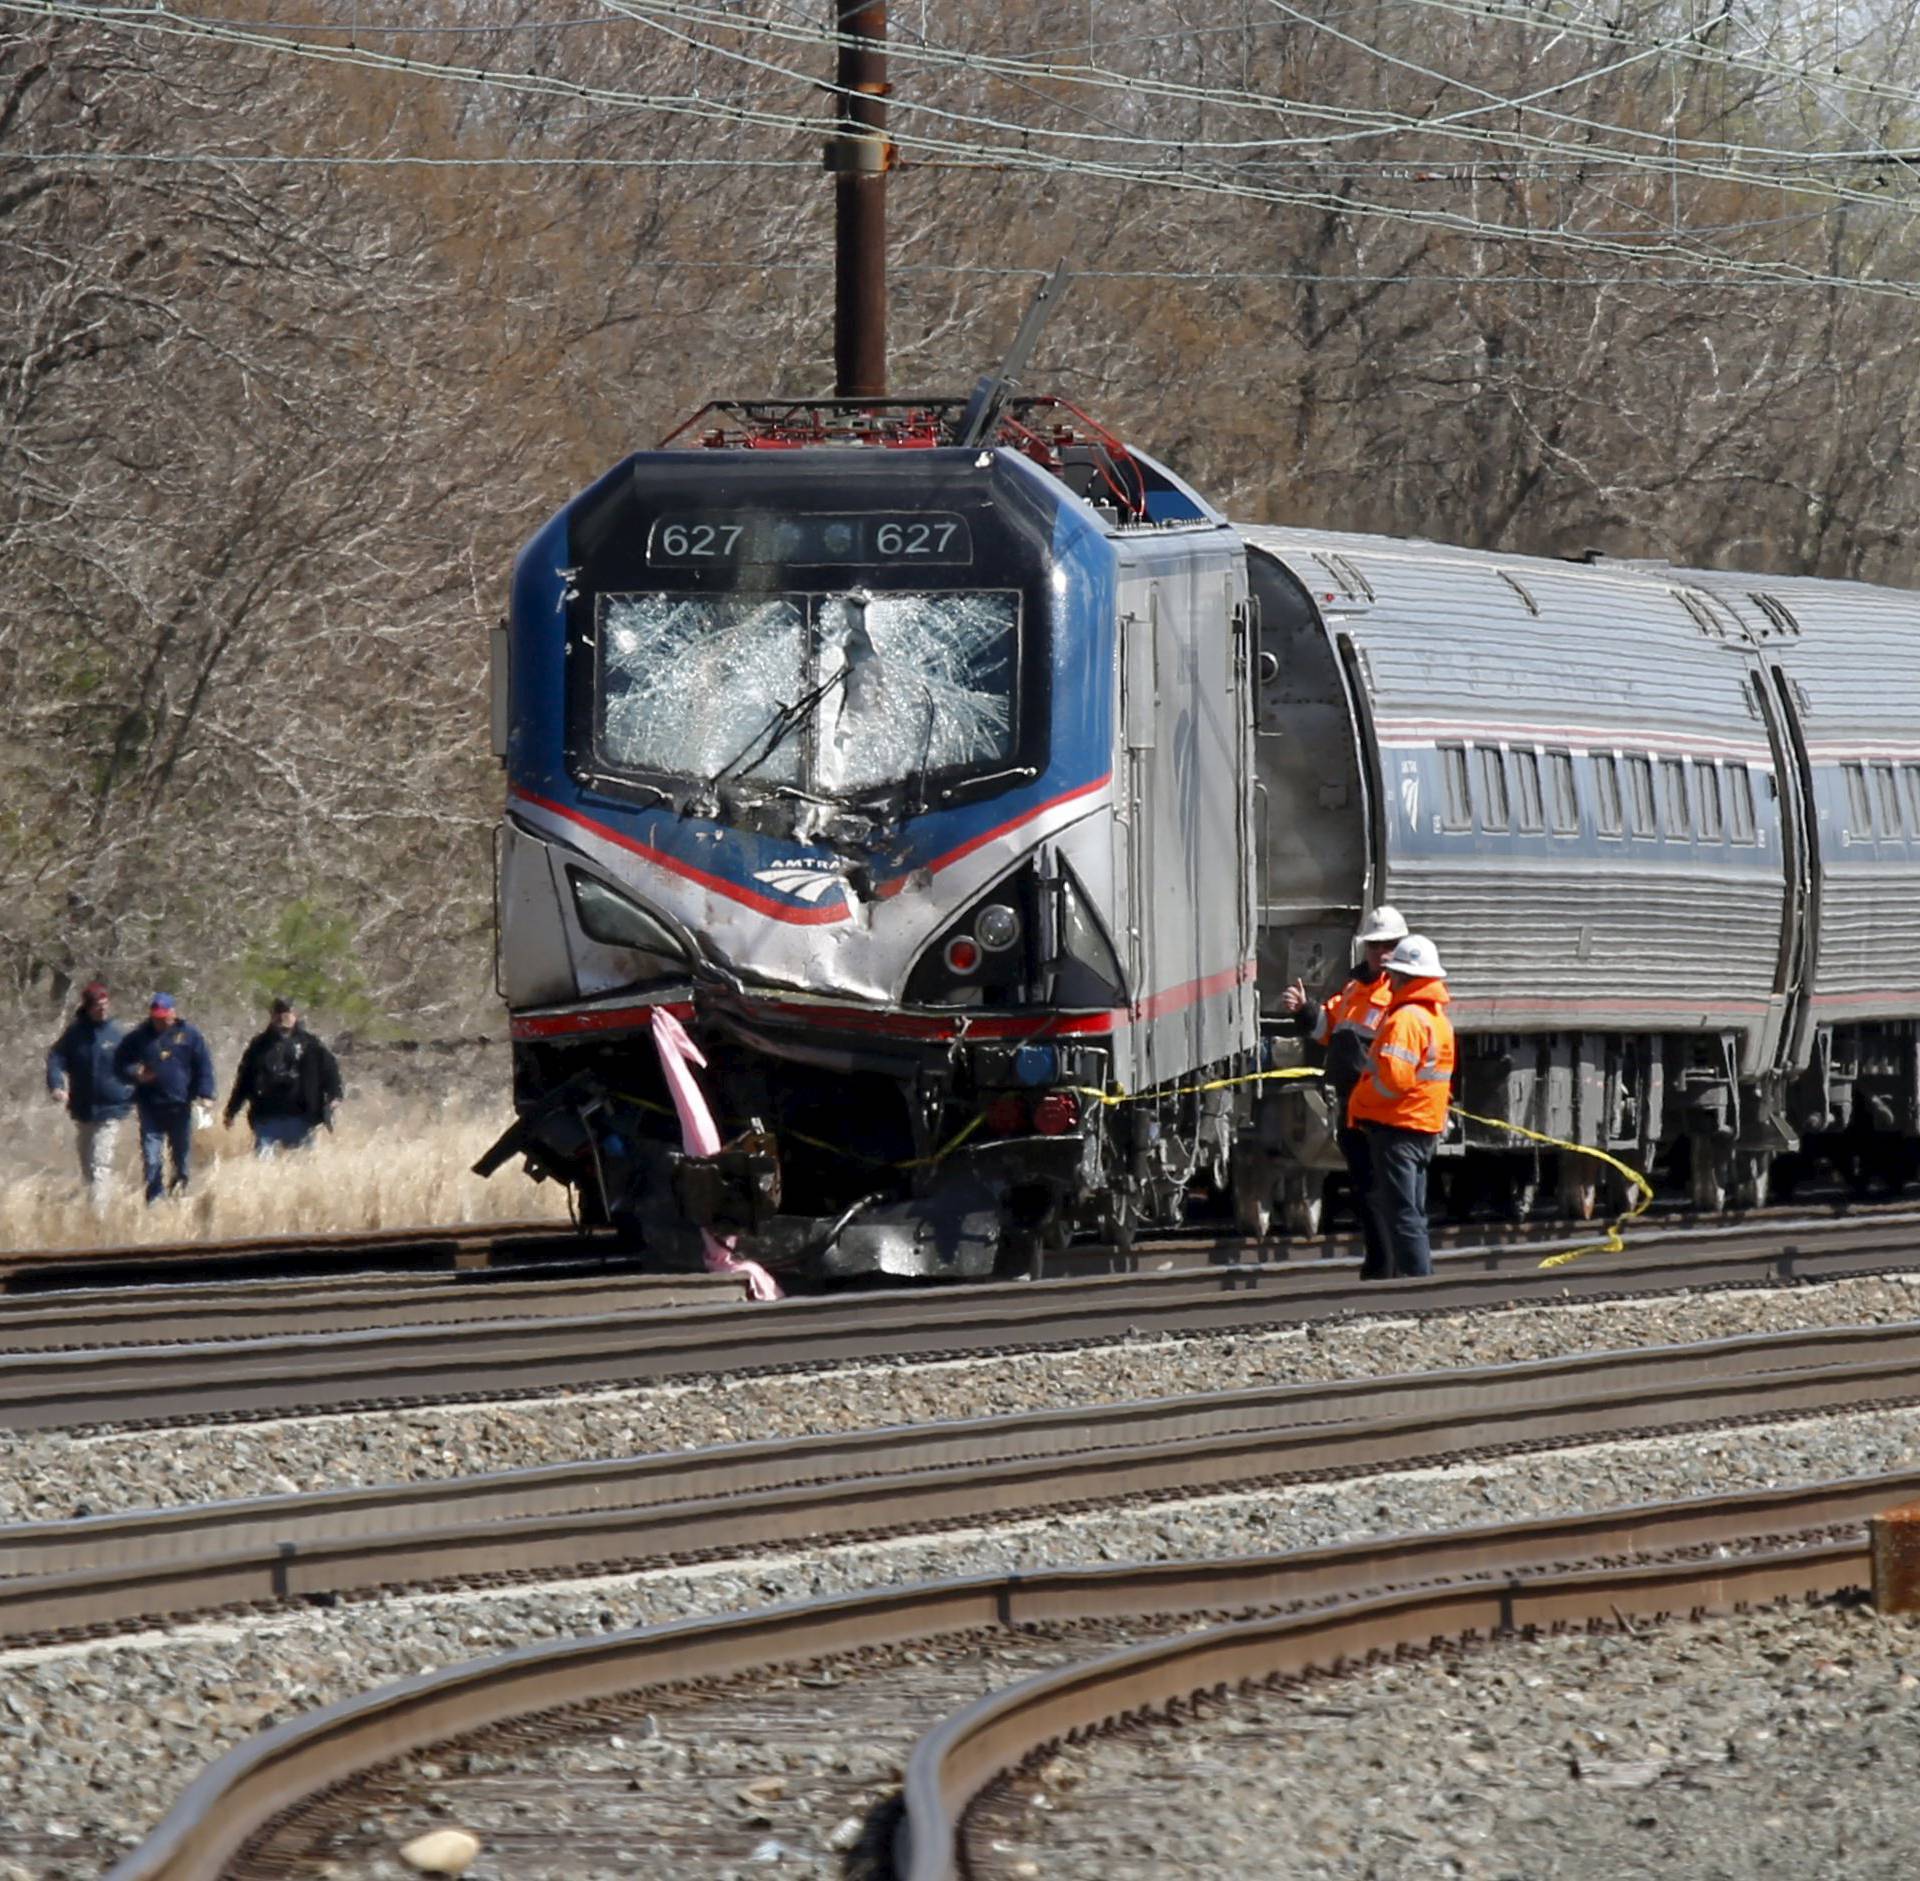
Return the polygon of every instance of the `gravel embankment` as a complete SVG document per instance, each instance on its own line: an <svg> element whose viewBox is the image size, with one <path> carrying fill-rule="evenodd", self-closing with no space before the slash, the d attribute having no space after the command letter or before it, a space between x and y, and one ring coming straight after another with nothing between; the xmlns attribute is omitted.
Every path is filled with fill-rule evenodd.
<svg viewBox="0 0 1920 1881"><path fill-rule="evenodd" d="M0 1655L0 1881L91 1877L162 1813L203 1762L271 1720L410 1674L536 1640L930 1578L1047 1565L1289 1549L1365 1535L1434 1529L1678 1496L1746 1484L1784 1483L1913 1467L1920 1458L1920 1410L1611 1445L1229 1497L1011 1524L1004 1528L550 1586L416 1597L240 1623L200 1625L136 1640ZM769 1831L786 1845L820 1853L825 1824L801 1822ZM484 1863L472 1872L483 1881L503 1872ZM420 1827L436 1826L423 1798Z"/></svg>
<svg viewBox="0 0 1920 1881"><path fill-rule="evenodd" d="M0 1521L39 1520L345 1486L410 1481L771 1438L1233 1389L1545 1359L1585 1351L1671 1344L1752 1333L1908 1320L1920 1309L1920 1279L1893 1278L1612 1304L1517 1309L1501 1313L1355 1321L1237 1337L1149 1340L1062 1352L876 1366L472 1405L79 1436L56 1433L0 1438Z"/></svg>
<svg viewBox="0 0 1920 1881"><path fill-rule="evenodd" d="M1660 1877L1660 1881L1739 1881L1755 1876L1891 1881L1912 1875L1920 1825L1920 1621L1825 1605L1672 1625L1636 1636L1568 1636L1386 1666L1286 1693L1240 1696L1199 1723L1069 1746L1019 1784L982 1822L990 1876L1105 1881L1117 1876L1258 1874L1308 1881L1353 1877Z"/></svg>

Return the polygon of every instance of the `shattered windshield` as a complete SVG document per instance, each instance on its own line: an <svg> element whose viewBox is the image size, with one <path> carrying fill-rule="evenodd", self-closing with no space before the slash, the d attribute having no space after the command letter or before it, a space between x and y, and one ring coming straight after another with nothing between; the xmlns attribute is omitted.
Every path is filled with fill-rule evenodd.
<svg viewBox="0 0 1920 1881"><path fill-rule="evenodd" d="M912 782L929 774L1008 763L1015 751L1019 602L1014 592L853 592L830 595L785 595L753 599L657 594L604 596L601 605L598 718L600 757L611 766L712 780L722 774L830 797Z"/></svg>
<svg viewBox="0 0 1920 1881"><path fill-rule="evenodd" d="M805 682L806 615L804 597L782 596L752 600L654 594L603 597L600 637L599 742L602 757L615 767L703 778L713 776L766 731L784 704L798 699ZM767 782L799 784L801 750L791 741L769 752L758 771Z"/></svg>

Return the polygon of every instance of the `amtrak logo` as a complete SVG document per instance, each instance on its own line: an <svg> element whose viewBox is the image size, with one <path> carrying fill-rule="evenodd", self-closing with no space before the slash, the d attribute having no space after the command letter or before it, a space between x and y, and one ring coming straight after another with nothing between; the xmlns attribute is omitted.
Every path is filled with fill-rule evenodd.
<svg viewBox="0 0 1920 1881"><path fill-rule="evenodd" d="M1420 787L1419 777L1416 773L1403 776L1400 781L1400 797L1410 827L1417 828Z"/></svg>
<svg viewBox="0 0 1920 1881"><path fill-rule="evenodd" d="M783 893L791 895L809 904L818 904L833 890L841 886L841 876L829 864L796 861L753 872L753 879Z"/></svg>

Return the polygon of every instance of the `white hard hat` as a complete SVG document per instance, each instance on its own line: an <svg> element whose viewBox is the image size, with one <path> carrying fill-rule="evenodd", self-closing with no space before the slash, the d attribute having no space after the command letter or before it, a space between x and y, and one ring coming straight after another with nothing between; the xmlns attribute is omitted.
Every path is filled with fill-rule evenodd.
<svg viewBox="0 0 1920 1881"><path fill-rule="evenodd" d="M1406 921L1394 907L1383 904L1373 909L1365 917L1355 938L1362 943L1402 940L1409 932Z"/></svg>
<svg viewBox="0 0 1920 1881"><path fill-rule="evenodd" d="M1434 943L1424 935L1410 934L1401 940L1382 965L1387 972L1405 974L1411 977L1444 979L1446 975Z"/></svg>

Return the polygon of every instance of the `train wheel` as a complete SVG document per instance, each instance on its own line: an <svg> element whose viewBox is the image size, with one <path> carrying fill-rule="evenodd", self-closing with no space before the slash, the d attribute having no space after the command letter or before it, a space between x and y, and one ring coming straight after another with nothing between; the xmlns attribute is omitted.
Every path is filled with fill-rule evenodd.
<svg viewBox="0 0 1920 1881"><path fill-rule="evenodd" d="M1273 1209L1271 1198L1236 1188L1234 1192L1234 1218L1237 1229L1245 1236L1256 1241L1264 1241L1269 1237L1272 1225Z"/></svg>
<svg viewBox="0 0 1920 1881"><path fill-rule="evenodd" d="M1558 1191L1560 1212L1563 1216L1580 1221L1591 1221L1600 1203L1599 1166L1587 1157L1563 1156L1559 1172Z"/></svg>
<svg viewBox="0 0 1920 1881"><path fill-rule="evenodd" d="M1324 1183L1318 1176L1287 1177L1283 1190L1282 1205L1284 1230L1291 1236L1316 1236L1321 1232L1324 1215Z"/></svg>
<svg viewBox="0 0 1920 1881"><path fill-rule="evenodd" d="M1236 1158L1230 1180L1235 1225L1241 1233L1257 1241L1265 1241L1271 1232L1273 1213L1273 1183L1271 1165L1262 1158Z"/></svg>
<svg viewBox="0 0 1920 1881"><path fill-rule="evenodd" d="M1506 1172L1499 1194L1498 1211L1505 1220L1514 1223L1523 1223L1529 1219L1538 1199L1539 1186L1537 1166L1524 1169L1513 1169Z"/></svg>
<svg viewBox="0 0 1920 1881"><path fill-rule="evenodd" d="M1770 1191L1771 1157L1763 1152L1741 1153L1735 1160L1732 1199L1734 1206L1743 1210L1757 1210L1767 1206Z"/></svg>
<svg viewBox="0 0 1920 1881"><path fill-rule="evenodd" d="M1726 1146L1710 1139L1694 1137L1689 1144L1689 1186L1692 1205L1699 1213L1720 1213L1726 1208L1732 1173L1732 1156Z"/></svg>

